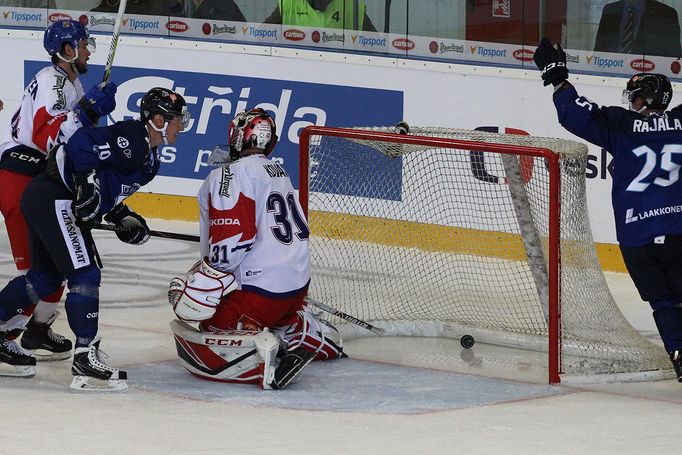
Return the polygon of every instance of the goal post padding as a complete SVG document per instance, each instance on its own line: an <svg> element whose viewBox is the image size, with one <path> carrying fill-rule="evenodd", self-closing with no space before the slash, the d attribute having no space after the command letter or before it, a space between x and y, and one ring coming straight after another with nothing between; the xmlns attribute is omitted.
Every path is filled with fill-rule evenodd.
<svg viewBox="0 0 682 455"><path fill-rule="evenodd" d="M455 336L471 333L478 341L548 352L549 382L557 383L561 372L573 377L652 378L665 375L671 364L662 348L641 336L626 320L612 298L598 260L588 219L585 178L587 151L585 144L558 139L441 128L412 128L410 136L392 134L392 128L353 129L308 127L301 136L299 195L311 226L312 297L385 329L391 335ZM364 336L360 330L340 324L346 336Z"/></svg>

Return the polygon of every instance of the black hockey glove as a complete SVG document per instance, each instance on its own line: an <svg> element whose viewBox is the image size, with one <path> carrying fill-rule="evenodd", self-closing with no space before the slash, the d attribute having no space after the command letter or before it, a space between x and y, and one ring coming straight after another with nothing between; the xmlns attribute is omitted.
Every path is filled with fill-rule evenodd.
<svg viewBox="0 0 682 455"><path fill-rule="evenodd" d="M125 205L121 203L117 205L108 213L104 217L105 220L119 227L123 228L123 230L115 232L119 240L129 244L140 245L146 242L150 237L150 231L144 218L131 210Z"/></svg>
<svg viewBox="0 0 682 455"><path fill-rule="evenodd" d="M557 42L554 46L547 38L543 38L535 52L534 56L534 60L537 66L542 72L542 78L544 82L544 86L551 84L555 87L568 79L568 72L566 64L566 54L561 46Z"/></svg>
<svg viewBox="0 0 682 455"><path fill-rule="evenodd" d="M100 207L101 201L99 180L95 170L89 170L74 173L73 180L76 192L76 198L73 204L73 211L77 218L83 221L89 221L95 218L98 214Z"/></svg>
<svg viewBox="0 0 682 455"><path fill-rule="evenodd" d="M395 125L394 129L394 133L398 134L405 135L409 134L410 129L408 123L404 121L400 121Z"/></svg>

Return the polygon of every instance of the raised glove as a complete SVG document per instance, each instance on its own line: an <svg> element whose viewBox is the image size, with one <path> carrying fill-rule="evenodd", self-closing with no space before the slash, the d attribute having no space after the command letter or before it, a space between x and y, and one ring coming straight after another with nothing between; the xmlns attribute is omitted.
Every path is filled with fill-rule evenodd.
<svg viewBox="0 0 682 455"><path fill-rule="evenodd" d="M542 78L544 82L544 86L551 84L555 87L568 79L568 72L566 64L566 54L561 46L557 43L553 45L547 38L543 38L535 52L534 56L534 60L537 66L542 72Z"/></svg>
<svg viewBox="0 0 682 455"><path fill-rule="evenodd" d="M394 132L397 134L405 135L409 134L410 129L408 123L404 121L400 121L395 125Z"/></svg>
<svg viewBox="0 0 682 455"><path fill-rule="evenodd" d="M73 211L77 218L83 221L89 221L96 217L100 208L101 201L99 180L95 170L76 172L73 176L73 180L76 192L76 198L73 205Z"/></svg>
<svg viewBox="0 0 682 455"><path fill-rule="evenodd" d="M117 205L108 213L104 216L104 220L124 229L115 232L119 240L129 244L140 245L149 240L150 236L150 231L144 218L131 210L125 205L121 203Z"/></svg>
<svg viewBox="0 0 682 455"><path fill-rule="evenodd" d="M112 112L116 107L115 94L117 90L117 86L112 80L104 84L93 86L77 104L74 110L77 113L82 124L86 126L95 126L101 116L105 116Z"/></svg>

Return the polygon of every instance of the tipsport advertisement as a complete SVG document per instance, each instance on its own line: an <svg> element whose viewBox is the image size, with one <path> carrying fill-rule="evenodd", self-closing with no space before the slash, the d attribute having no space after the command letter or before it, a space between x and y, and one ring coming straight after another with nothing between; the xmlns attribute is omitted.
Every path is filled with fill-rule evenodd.
<svg viewBox="0 0 682 455"><path fill-rule="evenodd" d="M279 140L272 157L283 165L295 186L298 186L299 133L308 125L341 127L394 125L403 118L403 91L380 89L240 76L236 75L150 69L117 66L112 79L119 85L116 96L117 106L107 120L107 124L139 117L139 102L144 93L153 87L169 88L181 94L187 102L192 119L188 129L179 135L176 145L159 146L162 164L158 175L203 180L212 169L205 163L215 145L227 144L229 123L235 114L248 108L261 107L271 114L276 123ZM103 65L89 65L88 73L80 77L86 92L91 86L100 82ZM24 84L28 84L33 76L47 64L43 61L24 61ZM400 168L391 171L394 176L390 179L399 183Z"/></svg>

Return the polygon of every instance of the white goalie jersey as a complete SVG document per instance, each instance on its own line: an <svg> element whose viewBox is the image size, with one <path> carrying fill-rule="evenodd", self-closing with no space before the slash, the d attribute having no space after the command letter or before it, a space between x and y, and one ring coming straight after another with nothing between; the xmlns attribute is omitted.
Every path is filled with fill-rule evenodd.
<svg viewBox="0 0 682 455"><path fill-rule="evenodd" d="M242 158L235 162L213 170L203 184L198 195L201 214L201 228L200 232L202 257L207 257L211 266L221 271L234 273L238 288L273 297L283 297L302 290L310 281L309 231L307 223L289 177L281 165L262 155L257 154Z"/></svg>

